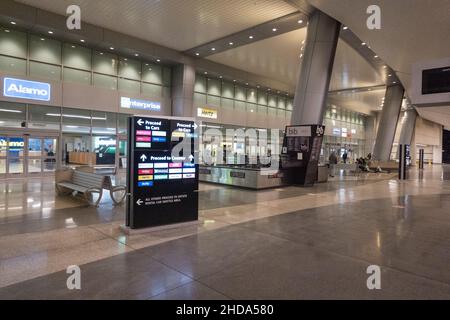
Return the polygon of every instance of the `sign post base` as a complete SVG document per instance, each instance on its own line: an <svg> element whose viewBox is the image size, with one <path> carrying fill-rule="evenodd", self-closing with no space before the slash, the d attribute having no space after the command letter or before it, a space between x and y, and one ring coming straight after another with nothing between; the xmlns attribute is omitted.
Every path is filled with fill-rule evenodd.
<svg viewBox="0 0 450 320"><path fill-rule="evenodd" d="M202 223L198 220L196 221L185 222L183 223L178 223L166 225L154 227L145 228L137 229L133 229L124 225L120 225L120 230L126 234L127 235L135 235L148 233L165 230L172 229L180 228L190 226L199 225Z"/></svg>

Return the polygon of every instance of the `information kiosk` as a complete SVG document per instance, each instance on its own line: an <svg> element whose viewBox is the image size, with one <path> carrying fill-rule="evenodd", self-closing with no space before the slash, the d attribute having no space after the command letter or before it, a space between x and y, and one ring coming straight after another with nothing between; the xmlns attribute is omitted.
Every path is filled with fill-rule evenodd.
<svg viewBox="0 0 450 320"><path fill-rule="evenodd" d="M129 163L127 181L128 194L127 203L126 228L137 229L155 227L194 221L198 220L198 166L196 160L196 149L197 125L192 121L155 118L131 117L128 124L129 132L128 147Z"/></svg>

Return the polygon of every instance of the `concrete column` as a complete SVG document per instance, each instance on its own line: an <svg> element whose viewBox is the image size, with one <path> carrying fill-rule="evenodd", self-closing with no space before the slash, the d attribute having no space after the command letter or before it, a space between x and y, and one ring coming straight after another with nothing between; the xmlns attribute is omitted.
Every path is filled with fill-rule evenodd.
<svg viewBox="0 0 450 320"><path fill-rule="evenodd" d="M417 116L417 111L414 109L410 109L406 110L402 119L402 127L399 139L399 144L406 144L411 145L413 138Z"/></svg>
<svg viewBox="0 0 450 320"><path fill-rule="evenodd" d="M391 152L402 104L404 93L404 88L401 84L387 87L384 106L382 112L377 132L377 136L374 147L373 158L382 161L389 161Z"/></svg>
<svg viewBox="0 0 450 320"><path fill-rule="evenodd" d="M295 95L291 123L293 125L322 124L326 108L327 97L330 83L341 24L324 13L317 10L310 16L305 45L304 56L302 60Z"/></svg>
<svg viewBox="0 0 450 320"><path fill-rule="evenodd" d="M185 64L181 64L173 67L172 78L172 116L185 117L194 117L194 96L195 74L195 68L191 65Z"/></svg>

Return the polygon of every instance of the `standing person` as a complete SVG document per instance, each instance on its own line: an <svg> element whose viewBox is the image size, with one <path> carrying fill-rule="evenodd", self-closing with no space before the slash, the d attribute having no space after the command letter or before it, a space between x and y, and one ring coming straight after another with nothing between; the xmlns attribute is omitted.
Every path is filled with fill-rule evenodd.
<svg viewBox="0 0 450 320"><path fill-rule="evenodd" d="M342 158L345 165L347 162L347 160L348 156L347 151L344 151Z"/></svg>
<svg viewBox="0 0 450 320"><path fill-rule="evenodd" d="M335 165L337 164L338 160L335 152L334 151L330 154L329 159L329 175L332 177L334 177L335 173Z"/></svg>

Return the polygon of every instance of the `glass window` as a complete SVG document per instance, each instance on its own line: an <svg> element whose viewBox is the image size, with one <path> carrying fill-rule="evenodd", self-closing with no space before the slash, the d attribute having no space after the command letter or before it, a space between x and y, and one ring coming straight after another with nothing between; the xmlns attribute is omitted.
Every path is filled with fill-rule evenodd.
<svg viewBox="0 0 450 320"><path fill-rule="evenodd" d="M267 115L267 107L265 106L258 105L258 113Z"/></svg>
<svg viewBox="0 0 450 320"><path fill-rule="evenodd" d="M93 82L94 86L113 90L117 90L117 84L118 82L116 77L105 75L98 74L94 74L93 78Z"/></svg>
<svg viewBox="0 0 450 320"><path fill-rule="evenodd" d="M267 93L260 90L258 90L258 103L259 105L263 105L266 106L267 104Z"/></svg>
<svg viewBox="0 0 450 320"><path fill-rule="evenodd" d="M30 35L30 59L42 62L61 65L61 42L51 39L35 35Z"/></svg>
<svg viewBox="0 0 450 320"><path fill-rule="evenodd" d="M253 103L256 104L257 102L257 91L254 89L248 89L247 92L247 102Z"/></svg>
<svg viewBox="0 0 450 320"><path fill-rule="evenodd" d="M230 99L229 99L222 98L221 101L221 107L225 108L226 109L234 109L234 100Z"/></svg>
<svg viewBox="0 0 450 320"><path fill-rule="evenodd" d="M286 108L288 110L293 110L293 101L292 99L288 99L287 101Z"/></svg>
<svg viewBox="0 0 450 320"><path fill-rule="evenodd" d="M142 93L145 94L149 95L153 97L162 97L162 88L164 88L160 85L148 83L142 83Z"/></svg>
<svg viewBox="0 0 450 320"><path fill-rule="evenodd" d="M28 105L28 124L30 128L51 129L56 130L60 130L61 112L61 108L57 107L46 106L36 105Z"/></svg>
<svg viewBox="0 0 450 320"><path fill-rule="evenodd" d="M82 132L89 133L91 126L91 111L87 110L67 108L63 108L62 114L63 128L62 128L64 132Z"/></svg>
<svg viewBox="0 0 450 320"><path fill-rule="evenodd" d="M286 101L284 97L280 97L279 95L277 103L277 107L280 109L286 109Z"/></svg>
<svg viewBox="0 0 450 320"><path fill-rule="evenodd" d="M203 107L205 106L207 102L206 101L206 95L204 94L198 93L194 93L194 105L197 107Z"/></svg>
<svg viewBox="0 0 450 320"><path fill-rule="evenodd" d="M61 67L37 62L30 62L30 75L33 76L40 78L45 79L56 81L60 81L61 79Z"/></svg>
<svg viewBox="0 0 450 320"><path fill-rule="evenodd" d="M286 115L286 111L281 109L278 109L277 112L277 116L279 117L283 117L283 119Z"/></svg>
<svg viewBox="0 0 450 320"><path fill-rule="evenodd" d="M216 79L212 79L208 78L207 80L208 90L208 95L211 95L220 96L221 92L221 81L220 81Z"/></svg>
<svg viewBox="0 0 450 320"><path fill-rule="evenodd" d="M118 67L117 57L114 55L108 53L100 52L96 51L95 53L94 51L93 62L93 71L95 72L112 75L117 75Z"/></svg>
<svg viewBox="0 0 450 320"><path fill-rule="evenodd" d="M268 108L268 115L271 116L276 116L277 114L277 109L273 108Z"/></svg>
<svg viewBox="0 0 450 320"><path fill-rule="evenodd" d="M119 134L127 134L127 130L128 122L129 115L123 114L119 114L118 117L118 128Z"/></svg>
<svg viewBox="0 0 450 320"><path fill-rule="evenodd" d="M273 95L270 95L269 93L268 98L268 106L274 108L278 107L277 106L277 97Z"/></svg>
<svg viewBox="0 0 450 320"><path fill-rule="evenodd" d="M170 98L171 96L171 87L161 87L164 89L162 89L163 91L163 95L161 96L166 97Z"/></svg>
<svg viewBox="0 0 450 320"><path fill-rule="evenodd" d="M26 108L25 104L12 103L6 102L0 102L0 127L22 127L22 123L26 120Z"/></svg>
<svg viewBox="0 0 450 320"><path fill-rule="evenodd" d="M216 106L219 107L220 105L221 100L220 97L214 96L208 96L207 99L207 104L212 106Z"/></svg>
<svg viewBox="0 0 450 320"><path fill-rule="evenodd" d="M256 113L257 111L257 105L255 104L250 104L248 103L246 104L247 112L252 113Z"/></svg>
<svg viewBox="0 0 450 320"><path fill-rule="evenodd" d="M92 131L93 133L104 134L116 134L117 118L116 114L107 112L93 111L92 114L92 124L93 128Z"/></svg>
<svg viewBox="0 0 450 320"><path fill-rule="evenodd" d="M194 91L197 92L206 93L206 79L204 76L197 74L196 77Z"/></svg>
<svg viewBox="0 0 450 320"><path fill-rule="evenodd" d="M67 68L64 68L64 81L67 82L78 83L88 85L92 84L91 83L91 73L87 71L84 71Z"/></svg>
<svg viewBox="0 0 450 320"><path fill-rule="evenodd" d="M163 70L163 85L166 86L171 86L171 77L172 69L168 67L164 67Z"/></svg>
<svg viewBox="0 0 450 320"><path fill-rule="evenodd" d="M63 62L64 66L78 69L89 70L92 68L91 49L76 45L72 44L65 43L63 46Z"/></svg>
<svg viewBox="0 0 450 320"><path fill-rule="evenodd" d="M140 80L141 78L141 63L138 61L126 58L120 58L119 63L119 76L125 78L129 79Z"/></svg>
<svg viewBox="0 0 450 320"><path fill-rule="evenodd" d="M231 83L227 82L223 82L222 87L222 97L227 98L233 99L234 97L234 85Z"/></svg>
<svg viewBox="0 0 450 320"><path fill-rule="evenodd" d="M138 81L130 80L119 78L119 90L124 92L139 93L140 93L140 82Z"/></svg>
<svg viewBox="0 0 450 320"><path fill-rule="evenodd" d="M160 66L155 65L147 63L144 63L142 67L142 81L158 84L162 84L163 83L162 78L162 71Z"/></svg>
<svg viewBox="0 0 450 320"><path fill-rule="evenodd" d="M23 32L16 31L8 28L0 27L0 54L8 55L19 58L27 58L27 34Z"/></svg>
<svg viewBox="0 0 450 320"><path fill-rule="evenodd" d="M9 57L4 56L0 56L0 70L7 73L13 73L15 74L26 75L26 60Z"/></svg>
<svg viewBox="0 0 450 320"><path fill-rule="evenodd" d="M246 110L246 106L245 102L241 101L235 101L235 110L241 111L245 112Z"/></svg>
<svg viewBox="0 0 450 320"><path fill-rule="evenodd" d="M238 100L245 101L246 99L246 91L243 87L237 86L235 88L235 99Z"/></svg>
<svg viewBox="0 0 450 320"><path fill-rule="evenodd" d="M95 155L95 165L111 165L115 164L116 150L116 136L92 136L92 144L94 149Z"/></svg>
<svg viewBox="0 0 450 320"><path fill-rule="evenodd" d="M290 111L286 111L286 118L290 120L292 117L292 112Z"/></svg>

